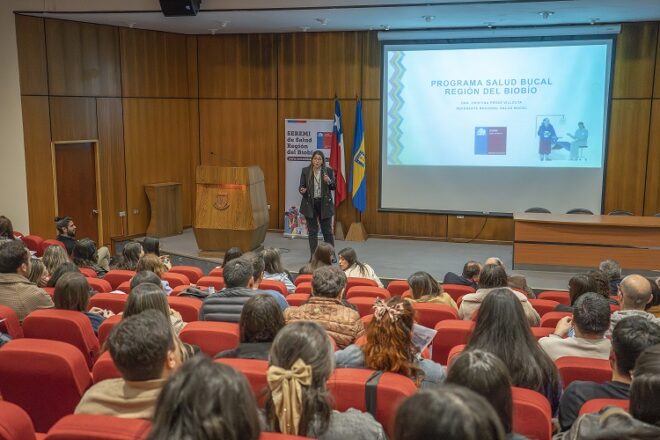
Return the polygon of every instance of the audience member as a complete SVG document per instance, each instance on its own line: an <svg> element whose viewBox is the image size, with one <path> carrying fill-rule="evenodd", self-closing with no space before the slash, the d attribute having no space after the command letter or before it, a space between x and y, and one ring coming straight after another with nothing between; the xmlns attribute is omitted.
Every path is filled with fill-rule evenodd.
<svg viewBox="0 0 660 440"><path fill-rule="evenodd" d="M357 311L343 305L341 300L346 286L347 277L338 267L326 266L315 270L312 279L312 296L306 304L298 307L292 307L284 311L284 317L287 324L296 321L314 321L320 324L336 342L338 348L344 348L355 342L364 332L364 326Z"/></svg>
<svg viewBox="0 0 660 440"><path fill-rule="evenodd" d="M164 264L168 271L173 267L170 260L169 255L160 255L160 246L159 239L154 237L145 237L142 242L142 246L144 253L149 254L153 254L159 257L162 263Z"/></svg>
<svg viewBox="0 0 660 440"><path fill-rule="evenodd" d="M478 289L479 278L482 267L480 263L476 261L471 260L466 262L463 268L462 274L460 276L452 272L447 272L444 277L443 282L445 284L454 284L463 285Z"/></svg>
<svg viewBox="0 0 660 440"><path fill-rule="evenodd" d="M382 288L383 284L371 266L365 263L360 262L357 258L357 254L353 248L349 247L339 250L338 257L338 265L343 270L347 277L367 278L376 282L378 286Z"/></svg>
<svg viewBox="0 0 660 440"><path fill-rule="evenodd" d="M599 265L599 269L608 280L609 295L616 295L618 290L618 286L622 280L622 271L620 266L617 261L610 259L602 261Z"/></svg>
<svg viewBox="0 0 660 440"><path fill-rule="evenodd" d="M610 362L613 372L611 381L600 383L585 381L574 381L566 389L561 397L558 414L558 418L561 430L566 431L571 427L578 416L579 411L583 404L589 400L598 398L621 399L628 399L631 380L631 373L640 354L647 348L660 343L660 327L646 320L631 317L621 320L615 327L612 336L612 348L610 356Z"/></svg>
<svg viewBox="0 0 660 440"><path fill-rule="evenodd" d="M75 238L77 229L71 217L64 216L62 217L56 217L55 221L57 233L56 239L64 244L68 255L73 255L74 250L77 242ZM97 249L95 243L95 258L94 263L107 272L109 269L110 253L108 248L104 246Z"/></svg>
<svg viewBox="0 0 660 440"><path fill-rule="evenodd" d="M647 279L640 275L633 274L625 277L618 286L618 299L622 309L611 314L611 319L610 328L607 336L609 337L613 329L620 320L629 316L634 316L640 319L645 319L660 325L660 320L653 315L645 310L647 306L653 300L651 284Z"/></svg>
<svg viewBox="0 0 660 440"><path fill-rule="evenodd" d="M527 300L527 296L520 292L508 288L508 279L504 267L500 265L490 264L486 264L481 271L479 284L480 288L474 293L465 295L459 308L459 318L466 320L470 320L475 312L479 309L482 303L485 299L493 290L505 288L514 294L516 298L520 301L530 326L538 326L540 322L540 316Z"/></svg>
<svg viewBox="0 0 660 440"><path fill-rule="evenodd" d="M96 307L89 309L90 289L87 280L81 273L70 272L62 275L55 286L54 299L55 308L65 310L77 311L86 315L90 321L93 330L96 335L101 324L106 318L114 315L113 312Z"/></svg>
<svg viewBox="0 0 660 440"><path fill-rule="evenodd" d="M50 278L50 274L43 263L41 259L32 259L30 272L28 276L28 279L39 287L41 288L46 287Z"/></svg>
<svg viewBox="0 0 660 440"><path fill-rule="evenodd" d="M556 410L562 389L558 372L552 360L541 348L531 331L522 306L508 288L500 288L493 291L485 298L478 314L474 331L467 345L467 349L479 349L493 353L501 359L507 367L510 373L513 386L527 388L545 395L551 403L553 414Z"/></svg>
<svg viewBox="0 0 660 440"><path fill-rule="evenodd" d="M145 255L142 245L138 242L131 241L125 244L122 250L121 257L113 268L118 269L135 271L138 263L141 258Z"/></svg>
<svg viewBox="0 0 660 440"><path fill-rule="evenodd" d="M652 298L651 302L647 304L648 307L647 312L653 314L656 318L660 318L660 277L656 278L647 278L647 279L651 285L652 294Z"/></svg>
<svg viewBox="0 0 660 440"><path fill-rule="evenodd" d="M72 261L80 268L89 268L95 271L99 278L103 278L108 270L97 264L98 257L96 245L92 239L83 239L75 242L71 256Z"/></svg>
<svg viewBox="0 0 660 440"><path fill-rule="evenodd" d="M185 364L171 376L164 386L158 398L152 429L146 440L194 439L199 440L258 440L260 435L259 415L256 403L246 378L241 374L229 366L213 362L205 356L196 356Z"/></svg>
<svg viewBox="0 0 660 440"><path fill-rule="evenodd" d="M367 328L366 335L367 342L361 347L355 344L335 353L338 367L361 368L397 373L411 378L418 386L429 387L442 382L445 377L445 371L443 367L431 360L422 358L412 339L414 320L414 310L410 301L395 296L385 302L379 299L374 306L374 316Z"/></svg>
<svg viewBox="0 0 660 440"><path fill-rule="evenodd" d="M555 307L555 311L573 312L573 308L576 301L581 295L590 292L596 292L597 288L594 279L586 274L578 274L572 277L571 277L568 283L568 290L570 301L570 305L560 304Z"/></svg>
<svg viewBox="0 0 660 440"><path fill-rule="evenodd" d="M484 266L486 265L493 264L502 268L507 275L507 286L515 290L521 291L529 298L535 298L535 295L533 291L528 285L526 279L523 275L513 275L507 273L507 269L503 262L500 258L494 257L490 257L485 261Z"/></svg>
<svg viewBox="0 0 660 440"><path fill-rule="evenodd" d="M553 361L565 356L574 356L607 360L610 354L611 341L603 336L609 328L610 320L610 309L608 301L597 293L586 293L578 298L574 306L573 317L564 317L557 323L555 331L549 336L540 339L539 344ZM575 337L568 337L570 329L574 329Z"/></svg>
<svg viewBox="0 0 660 440"><path fill-rule="evenodd" d="M504 429L507 440L522 440L527 438L513 432L513 423L512 419L513 409L513 404L510 375L504 363L495 355L485 351L476 349L462 352L452 363L447 375L446 383L458 385L465 387L484 397L490 403L497 413Z"/></svg>
<svg viewBox="0 0 660 440"><path fill-rule="evenodd" d="M286 287L287 291L292 294L295 290L295 286L292 280L290 273L284 269L282 265L280 251L276 248L266 248L262 253L265 267L264 270L263 279L268 280L273 280L282 282Z"/></svg>
<svg viewBox="0 0 660 440"><path fill-rule="evenodd" d="M130 286L131 290L137 286L144 283L149 283L154 285L162 289L162 283L160 277L153 272L149 270L145 270L136 273L131 279ZM164 293L164 290L161 292Z"/></svg>
<svg viewBox="0 0 660 440"><path fill-rule="evenodd" d="M329 337L321 326L313 322L302 322L288 324L277 334L270 353L270 364L267 375L268 389L265 414L267 430L290 435L296 435L317 438L321 440L336 439L376 440L386 439L382 426L370 415L351 408L345 412L334 411L326 384L334 368L334 358Z"/></svg>
<svg viewBox="0 0 660 440"><path fill-rule="evenodd" d="M46 287L55 287L56 284L60 277L69 272L81 273L79 268L72 261L68 261L58 266L56 270L52 273Z"/></svg>
<svg viewBox="0 0 660 440"><path fill-rule="evenodd" d="M182 319L181 315L176 311L170 308L165 294L161 287L148 282L143 282L132 289L128 296L123 313L125 317L135 315L149 309L155 309L159 311L169 318L173 329L177 336L186 324Z"/></svg>
<svg viewBox="0 0 660 440"><path fill-rule="evenodd" d="M15 311L20 322L33 310L45 308L52 308L54 304L50 296L27 278L31 268L31 256L21 240L12 240L0 244L0 304L9 307Z"/></svg>
<svg viewBox="0 0 660 440"><path fill-rule="evenodd" d="M7 241L12 241L16 240L14 233L13 226L11 220L7 217L3 215L0 215L0 245Z"/></svg>
<svg viewBox="0 0 660 440"><path fill-rule="evenodd" d="M238 247L230 247L225 253L223 259L222 264L220 267L224 268L227 264L228 263L234 259L239 258L242 256L242 252L240 248Z"/></svg>
<svg viewBox="0 0 660 440"><path fill-rule="evenodd" d="M316 251L312 254L310 262L304 266L299 270L299 274L312 274L317 268L325 266L331 266L334 253L333 246L327 243L323 242L318 244Z"/></svg>
<svg viewBox="0 0 660 440"><path fill-rule="evenodd" d="M257 359L267 360L272 343L278 333L285 324L282 311L276 301L272 296L264 294L260 294L250 298L245 304L241 312L239 324L240 336L240 343L238 347L234 349L224 351L216 355L216 358L234 358Z"/></svg>
<svg viewBox="0 0 660 440"><path fill-rule="evenodd" d="M167 270L166 266L162 262L155 254L147 254L142 256L139 260L137 265L135 269L138 272L145 271L149 271L155 273L161 280L161 286L164 292L168 295L174 290L169 286L168 281L162 280L162 276Z"/></svg>
<svg viewBox="0 0 660 440"><path fill-rule="evenodd" d="M461 386L447 384L443 386L421 391L405 400L399 407L395 421L395 427L394 440L422 440L431 439L454 440L506 440L505 431L498 415L490 403L483 397L471 390Z"/></svg>
<svg viewBox="0 0 660 440"><path fill-rule="evenodd" d="M608 279L602 271L598 270L591 270L586 273L593 281L595 290L592 291L599 294L605 298L610 299L609 283ZM612 301L612 304L616 304L616 301Z"/></svg>
<svg viewBox="0 0 660 440"><path fill-rule="evenodd" d="M115 365L123 378L104 380L94 385L86 391L75 410L75 414L85 414L106 415L127 418L138 418L151 419L154 414L156 401L166 380L181 364L181 360L177 344L170 325L162 314L155 310L147 310L137 315L124 317L111 331L106 344Z"/></svg>
<svg viewBox="0 0 660 440"><path fill-rule="evenodd" d="M253 272L253 280L252 289L272 296L278 303L281 309L284 310L289 307L285 297L278 291L267 289L260 289L260 286L263 279L265 264L264 260L261 254L250 252L245 254L241 257L247 260L252 264Z"/></svg>
<svg viewBox="0 0 660 440"><path fill-rule="evenodd" d="M442 286L427 272L420 271L414 273L408 278L408 282L412 296L415 302L424 303L444 304L452 307L457 310L458 307L452 297L443 291Z"/></svg>
<svg viewBox="0 0 660 440"><path fill-rule="evenodd" d="M59 266L70 261L65 249L60 246L50 246L46 248L42 257L42 261L47 268L48 272L51 276L56 270Z"/></svg>
<svg viewBox="0 0 660 440"><path fill-rule="evenodd" d="M560 438L568 440L577 439L656 439L660 438L660 344L646 349L638 358L633 371L630 389L630 404L629 413L618 407L605 408L598 413L588 414L582 416L574 423L571 429Z"/></svg>

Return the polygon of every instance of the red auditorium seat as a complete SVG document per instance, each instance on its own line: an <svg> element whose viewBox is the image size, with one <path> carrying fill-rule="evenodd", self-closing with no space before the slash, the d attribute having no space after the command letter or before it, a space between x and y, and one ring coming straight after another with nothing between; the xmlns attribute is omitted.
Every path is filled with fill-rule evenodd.
<svg viewBox="0 0 660 440"><path fill-rule="evenodd" d="M412 290L410 289L408 289L402 293L401 296L403 298L413 298Z"/></svg>
<svg viewBox="0 0 660 440"><path fill-rule="evenodd" d="M128 281L129 282L136 273L135 271L115 269L107 272L103 279L109 283L113 289L117 289L121 283Z"/></svg>
<svg viewBox="0 0 660 440"><path fill-rule="evenodd" d="M358 286L365 286L378 287L377 282L371 279L364 278L358 277L348 277L347 280L346 289L347 293L351 288Z"/></svg>
<svg viewBox="0 0 660 440"><path fill-rule="evenodd" d="M215 277L223 277L223 268L219 266L210 271L208 274L208 276Z"/></svg>
<svg viewBox="0 0 660 440"><path fill-rule="evenodd" d="M58 341L22 338L5 344L0 350L0 387L3 399L16 404L26 411L30 416L37 432L46 432L57 420L73 412L83 394L91 384L91 376L83 355L72 345Z"/></svg>
<svg viewBox="0 0 660 440"><path fill-rule="evenodd" d="M198 320L203 301L195 298L186 297L168 296L167 299L170 308L180 313L183 321L189 323Z"/></svg>
<svg viewBox="0 0 660 440"><path fill-rule="evenodd" d="M347 299L355 297L371 297L375 298L388 299L390 298L390 294L388 290L383 288L371 286L354 286L346 291L346 297Z"/></svg>
<svg viewBox="0 0 660 440"><path fill-rule="evenodd" d="M432 342L432 360L443 365L447 365L448 356L451 349L456 345L467 344L468 340L474 329L475 324L473 321L459 320L446 320L440 322L434 327L437 333Z"/></svg>
<svg viewBox="0 0 660 440"><path fill-rule="evenodd" d="M570 297L568 291L544 291L539 294L537 298L540 299L556 301L562 304L566 305L570 305Z"/></svg>
<svg viewBox="0 0 660 440"><path fill-rule="evenodd" d="M0 320L4 320L0 327L4 326L7 334L13 339L22 338L24 335L23 330L18 319L17 315L15 311L9 307L0 304Z"/></svg>
<svg viewBox="0 0 660 440"><path fill-rule="evenodd" d="M185 286L178 286L172 289L172 291L170 294L170 296L177 296L181 295L184 290L191 286L187 286L183 285Z"/></svg>
<svg viewBox="0 0 660 440"><path fill-rule="evenodd" d="M389 291L391 296L401 296L404 292L410 288L407 280L391 280L387 286L387 290Z"/></svg>
<svg viewBox="0 0 660 440"><path fill-rule="evenodd" d="M121 374L115 365L110 355L110 351L105 351L97 360L94 365L92 369L92 375L93 383L97 383L107 379L120 378Z"/></svg>
<svg viewBox="0 0 660 440"><path fill-rule="evenodd" d="M45 439L48 440L139 440L146 439L151 429L151 422L143 419L133 419L108 416L83 414L76 414L67 416L58 421L49 431Z"/></svg>
<svg viewBox="0 0 660 440"><path fill-rule="evenodd" d="M450 351L448 355L447 365L449 369L455 358L459 355L465 350L466 344L462 344L460 345L454 346Z"/></svg>
<svg viewBox="0 0 660 440"><path fill-rule="evenodd" d="M299 306L304 304L309 300L310 296L309 294L294 293L287 296L286 300L290 306Z"/></svg>
<svg viewBox="0 0 660 440"><path fill-rule="evenodd" d="M572 316L572 312L552 311L554 312L549 312L542 316L540 323L540 327L556 327L559 320L566 316Z"/></svg>
<svg viewBox="0 0 660 440"><path fill-rule="evenodd" d="M459 320L458 312L451 306L443 304L421 303L413 303L413 308L415 311L415 319L418 324L433 329L438 322L446 320Z"/></svg>
<svg viewBox="0 0 660 440"><path fill-rule="evenodd" d="M101 293L110 293L113 289L109 282L103 279L94 278L88 277L87 281L89 285L92 290Z"/></svg>
<svg viewBox="0 0 660 440"><path fill-rule="evenodd" d="M372 320L373 318L373 314L370 314L368 315L363 316L359 319L362 321L365 328L366 329Z"/></svg>
<svg viewBox="0 0 660 440"><path fill-rule="evenodd" d="M54 298L54 294L55 288L53 287L43 287L42 290L43 290L52 298Z"/></svg>
<svg viewBox="0 0 660 440"><path fill-rule="evenodd" d="M591 381L598 383L602 383L611 380L612 376L612 371L609 360L596 359L570 356L566 356L557 359L555 363L562 379L564 390L572 382L576 380Z"/></svg>
<svg viewBox="0 0 660 440"><path fill-rule="evenodd" d="M89 305L90 309L93 307L98 307L103 309L111 310L114 314L122 313L128 298L128 295L123 294L109 293L96 293L90 298Z"/></svg>
<svg viewBox="0 0 660 440"><path fill-rule="evenodd" d="M39 251L36 255L41 256L46 252L44 251L50 246L59 246L63 248L66 252L66 248L65 246L61 241L53 239L47 239L43 241L42 241L40 245L39 246Z"/></svg>
<svg viewBox="0 0 660 440"><path fill-rule="evenodd" d="M79 268L80 271L85 277L90 278L98 278L96 271L90 268Z"/></svg>
<svg viewBox="0 0 660 440"><path fill-rule="evenodd" d="M442 284L443 290L449 294L455 301L461 296L465 295L469 293L474 293L475 289L469 286L460 285L456 284Z"/></svg>
<svg viewBox="0 0 660 440"><path fill-rule="evenodd" d="M27 248L31 251L37 253L37 257L40 251L40 247L43 240L40 236L34 235L28 235L21 237L21 239Z"/></svg>
<svg viewBox="0 0 660 440"><path fill-rule="evenodd" d="M560 303L556 301L544 299L537 299L531 298L527 300L542 318L546 313L553 312Z"/></svg>
<svg viewBox="0 0 660 440"><path fill-rule="evenodd" d="M288 293L286 286L283 282L276 280L262 280L259 286L259 289L264 290L271 290L276 291L286 297Z"/></svg>
<svg viewBox="0 0 660 440"><path fill-rule="evenodd" d="M579 416L590 413L594 413L599 412L603 408L610 406L614 406L622 408L627 411L629 410L630 402L626 399L613 399L602 398L598 399L592 399L584 403L581 408L579 412Z"/></svg>
<svg viewBox="0 0 660 440"><path fill-rule="evenodd" d="M311 282L312 278L312 274L301 274L297 275L294 281L294 285L298 286L300 283L305 282Z"/></svg>
<svg viewBox="0 0 660 440"><path fill-rule="evenodd" d="M528 389L512 387L513 403L513 431L530 439L543 440L550 440L552 436L552 415L550 405L546 397L539 393Z"/></svg>
<svg viewBox="0 0 660 440"><path fill-rule="evenodd" d="M537 340L543 337L544 337L548 336L554 332L555 328L553 327L531 327L531 331L534 336Z"/></svg>
<svg viewBox="0 0 660 440"><path fill-rule="evenodd" d="M225 285L223 277L209 276L205 276L198 279L197 284L198 287L206 287L213 286L216 292L222 290Z"/></svg>
<svg viewBox="0 0 660 440"><path fill-rule="evenodd" d="M14 230L13 233L15 238L22 239L22 238L24 235L24 234L18 231Z"/></svg>
<svg viewBox="0 0 660 440"><path fill-rule="evenodd" d="M196 321L187 324L179 334L180 339L184 342L199 346L202 352L212 357L223 351L232 349L237 347L240 340L240 336L238 324L233 323L206 321Z"/></svg>
<svg viewBox="0 0 660 440"><path fill-rule="evenodd" d="M89 369L91 369L98 354L99 350L99 341L93 331L89 318L81 312L67 310L51 309L40 309L32 312L26 317L23 323L23 330L26 338L30 338L45 339L64 342L72 345L79 349L86 361Z"/></svg>
<svg viewBox="0 0 660 440"><path fill-rule="evenodd" d="M267 360L247 359L224 358L214 360L217 362L228 365L232 367L243 374L248 380L253 393L260 407L264 407L267 388L267 370L269 365Z"/></svg>
<svg viewBox="0 0 660 440"><path fill-rule="evenodd" d="M347 299L347 302L356 306L361 317L371 314L373 314L373 307L375 303L377 298L371 297L355 297Z"/></svg>
<svg viewBox="0 0 660 440"><path fill-rule="evenodd" d="M335 370L328 380L327 386L335 401L335 409L339 411L345 411L350 408L355 408L362 411L371 412L375 419L381 423L390 437L393 432L395 415L401 401L417 392L417 388L414 382L407 377L393 373L383 373L378 376L379 372L366 369L341 368ZM367 383L374 383L376 390L375 408L369 408L367 401Z"/></svg>
<svg viewBox="0 0 660 440"><path fill-rule="evenodd" d="M108 318L102 322L99 328L98 333L98 338L100 346L103 346L109 335L112 329L115 325L121 321L123 315L115 315Z"/></svg>
<svg viewBox="0 0 660 440"><path fill-rule="evenodd" d="M115 289L114 290L120 291L126 294L129 294L131 290L131 288L130 281L125 281L121 283L120 283L118 287Z"/></svg>
<svg viewBox="0 0 660 440"><path fill-rule="evenodd" d="M0 400L0 440L35 440L35 432L33 424L28 414L20 407L12 403Z"/></svg>
<svg viewBox="0 0 660 440"><path fill-rule="evenodd" d="M173 266L167 273L175 273L185 275L191 283L195 283L204 275L202 270L198 267L192 266L179 265L177 266Z"/></svg>
<svg viewBox="0 0 660 440"><path fill-rule="evenodd" d="M312 288L311 281L309 282L302 282L298 284L296 284L296 288L294 292L294 293L307 294L311 294L312 292Z"/></svg>
<svg viewBox="0 0 660 440"><path fill-rule="evenodd" d="M610 304L610 312L613 313L616 311L620 311L621 310L621 306L617 304Z"/></svg>
<svg viewBox="0 0 660 440"><path fill-rule="evenodd" d="M162 274L161 278L169 283L170 287L172 288L184 285L189 285L192 283L185 274L167 272Z"/></svg>

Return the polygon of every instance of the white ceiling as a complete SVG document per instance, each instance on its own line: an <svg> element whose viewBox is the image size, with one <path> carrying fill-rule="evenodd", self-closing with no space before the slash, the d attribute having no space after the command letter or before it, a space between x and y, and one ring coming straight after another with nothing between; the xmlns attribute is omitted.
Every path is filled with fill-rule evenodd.
<svg viewBox="0 0 660 440"><path fill-rule="evenodd" d="M43 0L26 2L30 7L18 11L46 17L189 34L283 32L312 32L380 29L436 29L485 27L490 24L496 27L583 24L592 22L611 23L642 21L660 21L660 0L554 0L550 1L520 0L396 0L375 1L369 0L203 0L201 12L195 17L163 17L157 0ZM546 19L538 14L548 10L554 13Z"/></svg>

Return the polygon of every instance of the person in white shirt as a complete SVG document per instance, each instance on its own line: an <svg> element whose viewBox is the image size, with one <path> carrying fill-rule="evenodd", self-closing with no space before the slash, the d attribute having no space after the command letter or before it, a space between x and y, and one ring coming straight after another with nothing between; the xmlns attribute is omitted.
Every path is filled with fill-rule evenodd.
<svg viewBox="0 0 660 440"><path fill-rule="evenodd" d="M339 255L338 263L340 267L344 272L347 277L354 277L371 279L377 283L378 287L383 287L383 285L379 278L376 274L372 267L367 264L360 262L357 258L357 254L353 248L348 247L339 251L338 255Z"/></svg>

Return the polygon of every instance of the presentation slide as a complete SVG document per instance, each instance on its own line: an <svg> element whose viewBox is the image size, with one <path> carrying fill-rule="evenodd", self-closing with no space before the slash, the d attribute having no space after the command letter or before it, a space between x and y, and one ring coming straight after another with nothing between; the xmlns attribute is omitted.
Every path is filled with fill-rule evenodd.
<svg viewBox="0 0 660 440"><path fill-rule="evenodd" d="M578 206L600 212L608 114L612 39L598 40L526 41L492 43L418 44L384 44L384 58L381 179L381 208L433 211L465 211L510 213L536 206L552 206L558 213ZM471 190L468 201L463 193L466 188ZM410 198L411 189L421 197ZM474 197L474 190L484 192Z"/></svg>

